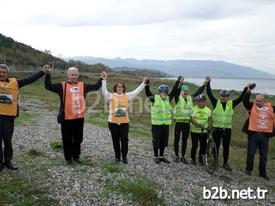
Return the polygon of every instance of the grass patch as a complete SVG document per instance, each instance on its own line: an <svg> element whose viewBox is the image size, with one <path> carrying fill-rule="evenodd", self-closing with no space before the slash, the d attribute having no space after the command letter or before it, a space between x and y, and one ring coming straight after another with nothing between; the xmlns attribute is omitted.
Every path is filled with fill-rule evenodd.
<svg viewBox="0 0 275 206"><path fill-rule="evenodd" d="M148 180L141 178L137 178L133 180L119 180L117 185L116 186L116 190L122 194L127 194L136 202L143 206L166 205L165 204L165 202L163 198L158 197L158 194L156 190L156 184Z"/></svg>
<svg viewBox="0 0 275 206"><path fill-rule="evenodd" d="M111 161L103 161L100 166L101 166L101 169L106 172L111 173L118 173L125 172L125 168L122 167L121 164Z"/></svg>
<svg viewBox="0 0 275 206"><path fill-rule="evenodd" d="M58 151L62 151L63 147L63 145L62 141L56 140L58 141L55 141L49 142L49 145L53 150Z"/></svg>
<svg viewBox="0 0 275 206"><path fill-rule="evenodd" d="M0 183L0 205L8 205L27 206L31 205L44 206L51 206L58 205L58 202L45 196L44 194L48 194L47 193L46 189L41 188L29 183L27 178L19 176L17 173L5 173L3 177L1 174Z"/></svg>
<svg viewBox="0 0 275 206"><path fill-rule="evenodd" d="M33 157L43 156L43 153L35 149L29 149L31 150L27 151L27 154Z"/></svg>
<svg viewBox="0 0 275 206"><path fill-rule="evenodd" d="M15 120L15 126L19 126L23 125L27 122L31 120L33 117L33 115L29 113L23 112L21 114L20 112L19 118L18 116Z"/></svg>

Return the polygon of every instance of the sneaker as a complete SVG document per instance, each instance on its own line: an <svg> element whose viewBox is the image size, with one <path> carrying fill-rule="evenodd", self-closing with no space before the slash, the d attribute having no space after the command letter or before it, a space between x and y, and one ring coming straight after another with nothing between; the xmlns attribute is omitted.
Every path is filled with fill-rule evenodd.
<svg viewBox="0 0 275 206"><path fill-rule="evenodd" d="M73 161L71 160L65 160L65 163L68 165L72 165L73 163Z"/></svg>
<svg viewBox="0 0 275 206"><path fill-rule="evenodd" d="M247 169L246 168L245 173L250 176L252 173L252 171L251 171Z"/></svg>
<svg viewBox="0 0 275 206"><path fill-rule="evenodd" d="M2 171L5 167L4 163L0 163L0 171Z"/></svg>
<svg viewBox="0 0 275 206"><path fill-rule="evenodd" d="M127 158L125 159L124 159L121 161L125 164L128 164L128 162Z"/></svg>
<svg viewBox="0 0 275 206"><path fill-rule="evenodd" d="M185 164L189 164L188 160L184 157L181 157L180 160L182 162Z"/></svg>
<svg viewBox="0 0 275 206"><path fill-rule="evenodd" d="M7 169L12 170L18 170L19 168L19 167L14 165L11 163L6 163L5 166Z"/></svg>
<svg viewBox="0 0 275 206"><path fill-rule="evenodd" d="M73 159L73 161L79 164L83 164L82 163L79 158L77 159Z"/></svg>
<svg viewBox="0 0 275 206"><path fill-rule="evenodd" d="M178 163L180 160L178 156L176 156L176 159L175 157L174 162Z"/></svg>
<svg viewBox="0 0 275 206"><path fill-rule="evenodd" d="M202 167L204 164L203 157L199 157L199 163Z"/></svg>
<svg viewBox="0 0 275 206"><path fill-rule="evenodd" d="M115 160L113 161L117 162L121 162L121 159L119 158L115 158Z"/></svg>
<svg viewBox="0 0 275 206"><path fill-rule="evenodd" d="M268 181L270 180L268 176L266 174L263 174L259 176Z"/></svg>
<svg viewBox="0 0 275 206"><path fill-rule="evenodd" d="M169 160L163 157L160 157L160 161L168 164L171 162Z"/></svg>
<svg viewBox="0 0 275 206"><path fill-rule="evenodd" d="M232 168L227 164L223 164L223 168L228 171L232 171Z"/></svg>
<svg viewBox="0 0 275 206"><path fill-rule="evenodd" d="M160 157L155 157L154 159L155 163L159 164L161 162L159 158Z"/></svg>
<svg viewBox="0 0 275 206"><path fill-rule="evenodd" d="M190 164L197 165L196 160L192 159L191 162L192 163Z"/></svg>

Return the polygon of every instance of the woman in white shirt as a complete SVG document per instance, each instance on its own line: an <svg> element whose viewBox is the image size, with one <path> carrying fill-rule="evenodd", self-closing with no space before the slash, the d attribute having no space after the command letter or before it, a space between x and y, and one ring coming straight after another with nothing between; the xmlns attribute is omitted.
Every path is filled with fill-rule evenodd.
<svg viewBox="0 0 275 206"><path fill-rule="evenodd" d="M108 119L108 126L111 133L113 144L115 155L115 161L120 162L122 157L122 162L127 165L128 161L127 159L128 147L128 143L129 121L129 101L133 100L145 87L145 83L148 79L146 76L143 81L138 88L131 92L126 93L126 88L124 83L120 82L116 83L113 87L113 93L108 92L106 84L107 75L104 71L102 85L102 93L105 98L109 104L109 111L110 111Z"/></svg>

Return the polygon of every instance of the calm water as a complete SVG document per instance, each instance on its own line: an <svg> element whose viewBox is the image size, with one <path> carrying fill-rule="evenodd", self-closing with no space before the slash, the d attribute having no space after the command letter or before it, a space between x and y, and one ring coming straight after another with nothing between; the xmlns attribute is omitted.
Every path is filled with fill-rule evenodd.
<svg viewBox="0 0 275 206"><path fill-rule="evenodd" d="M271 95L275 95L275 79L239 79L221 78L213 78L211 81L211 88L216 89L227 89L231 90L242 91L245 85L249 83L256 83L256 87L254 90L255 93L262 93ZM184 81L193 83L197 85L201 85L204 80L204 78L185 78L185 80Z"/></svg>

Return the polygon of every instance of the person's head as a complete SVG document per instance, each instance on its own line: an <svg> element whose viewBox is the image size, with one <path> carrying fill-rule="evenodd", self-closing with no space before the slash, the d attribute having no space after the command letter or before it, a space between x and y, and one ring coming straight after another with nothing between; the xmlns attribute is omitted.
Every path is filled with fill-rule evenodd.
<svg viewBox="0 0 275 206"><path fill-rule="evenodd" d="M195 99L196 105L201 108L205 107L206 98L205 95L201 94L195 97Z"/></svg>
<svg viewBox="0 0 275 206"><path fill-rule="evenodd" d="M167 98L169 92L169 88L168 85L163 84L159 86L158 89L160 97L164 100Z"/></svg>
<svg viewBox="0 0 275 206"><path fill-rule="evenodd" d="M115 84L114 84L113 88L113 92L114 92L118 94L120 94L125 93L126 89L126 87L124 83L120 82L119 82Z"/></svg>
<svg viewBox="0 0 275 206"><path fill-rule="evenodd" d="M255 99L255 102L256 106L260 108L264 106L264 96L262 95L257 95Z"/></svg>
<svg viewBox="0 0 275 206"><path fill-rule="evenodd" d="M75 83L78 81L79 74L79 70L75 67L69 67L67 71L67 77L70 82Z"/></svg>
<svg viewBox="0 0 275 206"><path fill-rule="evenodd" d="M186 85L181 85L180 88L180 94L183 96L185 96L189 94L189 87Z"/></svg>
<svg viewBox="0 0 275 206"><path fill-rule="evenodd" d="M228 101L228 98L230 94L228 90L221 90L220 93L220 100L223 104L224 103Z"/></svg>
<svg viewBox="0 0 275 206"><path fill-rule="evenodd" d="M0 64L0 81L3 81L7 79L9 70L8 66L4 64Z"/></svg>

